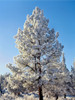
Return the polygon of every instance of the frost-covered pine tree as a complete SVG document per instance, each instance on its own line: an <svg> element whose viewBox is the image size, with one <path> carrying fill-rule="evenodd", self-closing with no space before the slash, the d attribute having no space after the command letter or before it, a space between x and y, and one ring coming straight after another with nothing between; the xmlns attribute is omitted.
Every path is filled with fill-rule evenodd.
<svg viewBox="0 0 75 100"><path fill-rule="evenodd" d="M59 66L57 65L57 70L54 71L52 74L53 77L52 78L49 78L49 83L46 85L46 89L44 88L44 90L46 92L45 94L46 94L46 96L48 96L50 98L50 95L52 95L52 96L61 96L61 95L66 95L67 94L67 95L70 94L72 92L72 88L70 87L70 84L71 84L71 78L70 78L70 73L69 73L69 70L67 68L65 63L65 57L64 57L64 53L62 53L62 62L59 63ZM54 70L54 69L49 70L50 73L51 73L51 70ZM50 75L51 76L51 75ZM49 90L49 91L48 90ZM48 91L48 92L47 91ZM56 98L57 98L57 97Z"/></svg>
<svg viewBox="0 0 75 100"><path fill-rule="evenodd" d="M34 90L39 92L39 100L43 100L42 87L44 84L48 83L47 71L51 69L53 69L53 73L56 68L60 58L63 47L58 41L57 39L59 35L57 31L56 35L54 29L49 29L48 26L49 20L44 17L43 11L36 7L33 11L31 16L27 15L27 18L24 24L24 26L23 30L19 29L17 35L15 36L16 42L16 46L18 49L20 54L18 56L14 57L15 62L16 66L14 67L13 67L9 65L7 67L11 69L13 68L15 72L15 76L20 74L20 80L22 77L25 83L24 84L24 85L28 90L32 91ZM51 72L51 78L53 77ZM21 71L21 75L20 73ZM49 76L50 78L50 75ZM15 83L15 80L14 81Z"/></svg>
<svg viewBox="0 0 75 100"><path fill-rule="evenodd" d="M66 95L64 94L70 95L68 94L72 93L71 81L70 74L70 73L66 66L64 53L62 53L62 62L61 63L59 72L57 73L58 83L58 88L60 85L60 93ZM61 79L62 79L62 80L61 81Z"/></svg>
<svg viewBox="0 0 75 100"><path fill-rule="evenodd" d="M71 77L72 85L74 92L73 96L74 94L75 96L75 61L74 59L73 66L72 68L71 66L71 76L70 74Z"/></svg>
<svg viewBox="0 0 75 100"><path fill-rule="evenodd" d="M65 98L65 95L69 95L73 94L72 85L70 74L70 73L66 66L64 52L62 55L62 62L61 63L59 72L57 74L57 83L60 90L59 92L61 96L61 94L64 95ZM62 79L62 80L61 81L61 79Z"/></svg>

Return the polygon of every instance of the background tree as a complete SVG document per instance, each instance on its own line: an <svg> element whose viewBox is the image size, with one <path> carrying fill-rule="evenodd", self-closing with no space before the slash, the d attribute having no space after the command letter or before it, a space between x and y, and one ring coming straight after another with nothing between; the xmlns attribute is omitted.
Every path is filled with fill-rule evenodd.
<svg viewBox="0 0 75 100"><path fill-rule="evenodd" d="M25 79L23 74L25 73L21 70L19 69L21 68L18 68L12 65L13 64L8 64L7 67L11 70L13 74L9 76L7 80L8 82L8 83L7 87L8 91L16 95L20 95L21 92L22 94L25 90L25 85L24 87L25 81ZM23 76L22 77L22 75L23 75Z"/></svg>
<svg viewBox="0 0 75 100"><path fill-rule="evenodd" d="M48 85L47 83L46 85L43 90L44 90L44 95L48 98L50 99L50 96L55 96L57 99L57 95L59 98L59 96L63 96L63 94L65 98L67 94L68 95L72 95L74 91L73 92L72 84L71 80L70 73L66 66L65 61L64 53L62 53L62 62L60 62L59 66L56 68L58 68L57 71L56 71L53 73L51 74L54 76L51 80L50 78ZM51 70L50 71L51 73Z"/></svg>
<svg viewBox="0 0 75 100"><path fill-rule="evenodd" d="M74 59L73 66L72 68L71 66L71 75L70 73L72 85L73 90L73 94L71 95L75 95L75 61Z"/></svg>
<svg viewBox="0 0 75 100"><path fill-rule="evenodd" d="M64 95L65 98L65 95L69 95L73 94L72 82L71 81L70 73L66 66L65 61L65 57L63 52L62 59L62 60L59 71L56 75L56 87L60 88L56 90L60 90L58 91L59 93L57 94L61 95Z"/></svg>
<svg viewBox="0 0 75 100"><path fill-rule="evenodd" d="M3 74L5 75L0 75L0 92L1 94L5 93L5 89L7 86L7 77L10 75L8 74Z"/></svg>
<svg viewBox="0 0 75 100"><path fill-rule="evenodd" d="M64 52L62 55L62 60L59 74L60 77L58 81L59 83L57 84L60 84L61 92L62 95L66 95L64 94L69 95L72 91L70 90L72 90L71 86L71 82L70 73L66 66ZM61 81L61 79L62 79L62 80Z"/></svg>
<svg viewBox="0 0 75 100"><path fill-rule="evenodd" d="M56 35L54 29L49 30L48 25L49 20L44 17L43 12L44 11L40 10L37 6L33 11L31 16L27 15L27 18L24 24L24 28L23 30L19 29L18 28L18 32L16 36L15 35L16 41L17 46L16 46L18 49L20 54L18 56L14 57L15 62L16 66L17 67L13 67L17 74L18 71L24 72L18 76L23 77L24 77L25 83L26 90L27 89L31 91L34 90L39 91L39 100L43 100L42 88L43 84L44 84L48 83L49 79L48 81L48 69L50 70L52 69L56 69L56 68L59 63L60 58L63 47L58 41L57 39L59 35L57 31ZM10 68L12 71L12 66L8 65L7 67L11 67ZM49 75L50 78L50 75L51 75L51 79L53 77L51 72L51 74Z"/></svg>

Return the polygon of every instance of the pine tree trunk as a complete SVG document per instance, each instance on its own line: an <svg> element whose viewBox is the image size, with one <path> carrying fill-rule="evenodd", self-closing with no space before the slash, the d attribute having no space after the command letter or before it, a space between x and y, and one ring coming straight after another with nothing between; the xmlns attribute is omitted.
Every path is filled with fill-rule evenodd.
<svg viewBox="0 0 75 100"><path fill-rule="evenodd" d="M56 100L58 100L58 97L56 97Z"/></svg>
<svg viewBox="0 0 75 100"><path fill-rule="evenodd" d="M64 98L66 98L66 94L64 94Z"/></svg>
<svg viewBox="0 0 75 100"><path fill-rule="evenodd" d="M42 88L43 87L39 86L39 100L43 100Z"/></svg>
<svg viewBox="0 0 75 100"><path fill-rule="evenodd" d="M39 85L39 100L43 100L42 88L42 84L40 87ZM40 63L38 63L39 68L39 72L41 75L41 67ZM37 57L39 60L40 62L41 53L38 53L38 57ZM39 79L40 81L41 77L39 74ZM39 43L40 46L40 40L38 41ZM38 82L40 83L39 80ZM38 50L39 50L39 49L38 48Z"/></svg>
<svg viewBox="0 0 75 100"><path fill-rule="evenodd" d="M56 93L55 96L56 100L58 100L58 95Z"/></svg>

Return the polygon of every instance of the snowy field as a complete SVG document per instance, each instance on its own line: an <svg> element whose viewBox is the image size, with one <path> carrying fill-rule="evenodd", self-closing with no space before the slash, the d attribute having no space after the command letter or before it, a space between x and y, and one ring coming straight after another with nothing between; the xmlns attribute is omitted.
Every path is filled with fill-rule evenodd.
<svg viewBox="0 0 75 100"><path fill-rule="evenodd" d="M0 98L0 100L39 100L37 96L33 94L27 95L22 95L18 97L13 95L12 93L12 95L7 93L3 94ZM59 99L57 100L75 100L75 97L67 97L67 99L62 98L64 97L59 97ZM49 98L45 98L44 96L44 100L55 100L55 98L53 97Z"/></svg>

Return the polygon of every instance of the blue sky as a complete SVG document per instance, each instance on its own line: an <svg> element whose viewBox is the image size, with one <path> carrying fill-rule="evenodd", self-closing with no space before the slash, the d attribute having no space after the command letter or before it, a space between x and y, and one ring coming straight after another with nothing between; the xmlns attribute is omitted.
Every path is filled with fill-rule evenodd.
<svg viewBox="0 0 75 100"><path fill-rule="evenodd" d="M35 7L38 6L39 8L44 10L44 16L50 20L49 25L50 30L52 28L56 29L55 30L55 31L59 31L60 35L59 37L59 41L64 45L64 49L63 50L65 54L66 62L66 64L69 70L70 70L72 64L75 57L75 2L73 1L59 1L39 0L14 0L2 0L4 1L0 1L0 74L5 74L3 73L9 72L9 69L8 69L4 66L9 63L13 63L13 57L17 55L18 55L18 51L16 47L15 49L15 38L14 40L13 36L16 35L18 28L24 29L23 28L23 26L26 19L27 14L31 15L32 12Z"/></svg>

